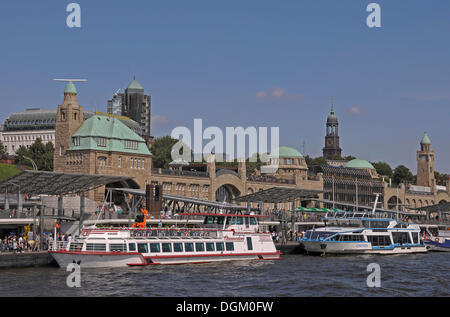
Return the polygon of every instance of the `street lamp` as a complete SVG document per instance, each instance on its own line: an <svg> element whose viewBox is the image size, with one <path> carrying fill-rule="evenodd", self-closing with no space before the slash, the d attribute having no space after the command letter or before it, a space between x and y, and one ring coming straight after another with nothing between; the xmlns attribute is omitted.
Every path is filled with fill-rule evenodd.
<svg viewBox="0 0 450 317"><path fill-rule="evenodd" d="M38 170L37 166L34 161L30 158L24 155L23 154L23 158L28 159L30 162L31 160L32 166L33 164L33 169L37 171Z"/></svg>

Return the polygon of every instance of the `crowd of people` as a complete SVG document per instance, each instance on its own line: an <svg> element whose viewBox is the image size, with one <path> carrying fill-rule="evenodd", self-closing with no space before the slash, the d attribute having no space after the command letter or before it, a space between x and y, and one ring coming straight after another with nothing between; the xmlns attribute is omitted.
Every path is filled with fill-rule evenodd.
<svg viewBox="0 0 450 317"><path fill-rule="evenodd" d="M52 244L54 240L53 233L44 233L42 237L38 234L34 240L31 234L29 237L27 234L12 234L4 236L0 241L0 252L11 252L18 253L48 250ZM57 234L57 241L65 242L69 243L73 237L70 235L61 235Z"/></svg>

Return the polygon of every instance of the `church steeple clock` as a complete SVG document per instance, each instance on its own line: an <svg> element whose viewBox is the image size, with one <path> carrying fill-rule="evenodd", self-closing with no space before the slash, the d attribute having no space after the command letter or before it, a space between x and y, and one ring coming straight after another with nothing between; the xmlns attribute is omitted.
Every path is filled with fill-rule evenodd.
<svg viewBox="0 0 450 317"><path fill-rule="evenodd" d="M327 119L326 126L325 146L323 149L323 157L326 159L340 159L342 150L339 145L339 138L338 125L339 127L338 119L334 111L334 105L332 104L331 110L330 114Z"/></svg>

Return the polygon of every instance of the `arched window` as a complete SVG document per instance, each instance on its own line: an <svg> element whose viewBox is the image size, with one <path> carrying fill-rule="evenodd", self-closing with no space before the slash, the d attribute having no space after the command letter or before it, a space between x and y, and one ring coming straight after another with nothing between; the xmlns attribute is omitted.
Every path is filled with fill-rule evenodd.
<svg viewBox="0 0 450 317"><path fill-rule="evenodd" d="M106 166L107 159L105 158L107 157L101 157L103 156L99 157L98 156L97 162L98 160L98 166L102 167Z"/></svg>

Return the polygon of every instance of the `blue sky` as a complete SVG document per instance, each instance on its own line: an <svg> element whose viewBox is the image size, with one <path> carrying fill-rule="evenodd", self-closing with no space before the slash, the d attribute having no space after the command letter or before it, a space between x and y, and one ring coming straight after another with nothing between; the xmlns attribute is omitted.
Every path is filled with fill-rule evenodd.
<svg viewBox="0 0 450 317"><path fill-rule="evenodd" d="M366 8L371 1L232 0L150 1L76 1L82 8L81 29L71 29L66 26L66 7L71 1L54 0L38 1L17 0L0 3L0 121L12 113L29 107L54 108L62 101L63 84L51 81L56 77L74 77L89 78L89 83L78 84L79 101L86 109L106 111L106 102L118 88L126 88L134 75L152 97L153 114L155 119L151 134L158 136L169 134L175 126L192 126L194 118L203 118L203 126L268 126L280 126L280 144L294 147L312 156L319 156L324 145L325 121L330 109L330 100L332 95L340 124L341 145L344 154L373 161L386 161L393 166L404 164L416 172L416 151L425 130L430 137L436 154L436 170L450 173L450 42L448 38L450 31L450 2L446 0L377 1L381 7L381 28L368 28L365 23L367 15Z"/></svg>

